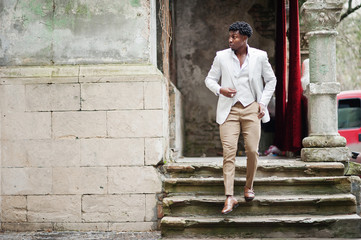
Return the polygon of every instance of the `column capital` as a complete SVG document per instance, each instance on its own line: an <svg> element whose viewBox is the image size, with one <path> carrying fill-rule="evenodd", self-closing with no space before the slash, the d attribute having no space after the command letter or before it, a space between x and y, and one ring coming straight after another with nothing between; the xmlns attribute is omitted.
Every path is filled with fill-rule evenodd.
<svg viewBox="0 0 361 240"><path fill-rule="evenodd" d="M332 30L336 29L336 27L340 19L341 13L342 8L345 0L309 0L303 4L301 8L301 13L304 25L307 32L311 31L326 30Z"/></svg>

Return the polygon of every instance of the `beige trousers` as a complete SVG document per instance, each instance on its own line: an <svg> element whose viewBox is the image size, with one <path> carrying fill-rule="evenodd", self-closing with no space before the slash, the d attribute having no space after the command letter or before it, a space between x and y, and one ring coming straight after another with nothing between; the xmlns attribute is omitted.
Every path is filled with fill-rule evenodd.
<svg viewBox="0 0 361 240"><path fill-rule="evenodd" d="M242 129L247 159L246 186L249 188L253 189L253 183L257 168L259 140L260 140L261 128L260 119L258 118L259 104L255 102L244 108L240 102L237 102L231 109L230 113L224 123L220 125L220 135L223 148L223 171L225 191L225 195L233 195L234 193L235 160L239 136Z"/></svg>

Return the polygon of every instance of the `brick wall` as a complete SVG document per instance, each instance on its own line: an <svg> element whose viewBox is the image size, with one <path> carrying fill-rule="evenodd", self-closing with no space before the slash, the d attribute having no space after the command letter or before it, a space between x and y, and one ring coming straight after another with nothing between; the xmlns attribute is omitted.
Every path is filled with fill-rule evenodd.
<svg viewBox="0 0 361 240"><path fill-rule="evenodd" d="M93 230L142 231L154 229L157 225L157 194L161 192L161 178L155 166L168 154L168 95L166 82L162 75L153 65L73 65L69 66L27 67L0 67L1 136L1 229L18 231L35 230Z"/></svg>

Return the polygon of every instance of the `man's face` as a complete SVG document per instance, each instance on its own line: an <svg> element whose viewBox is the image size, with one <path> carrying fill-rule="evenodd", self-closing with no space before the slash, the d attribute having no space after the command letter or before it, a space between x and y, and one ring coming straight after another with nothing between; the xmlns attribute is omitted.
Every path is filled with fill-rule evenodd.
<svg viewBox="0 0 361 240"><path fill-rule="evenodd" d="M235 51L244 46L247 44L246 39L247 41L247 36L243 35L240 34L238 30L236 31L229 31L229 46L231 49Z"/></svg>

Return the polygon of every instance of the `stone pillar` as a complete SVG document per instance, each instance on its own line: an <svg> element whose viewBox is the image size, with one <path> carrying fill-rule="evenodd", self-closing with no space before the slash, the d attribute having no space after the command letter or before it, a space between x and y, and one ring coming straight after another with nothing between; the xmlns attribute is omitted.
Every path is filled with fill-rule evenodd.
<svg viewBox="0 0 361 240"><path fill-rule="evenodd" d="M309 43L310 75L310 83L307 88L306 92L308 97L308 118L309 136L303 139L303 148L301 152L301 159L304 161L346 161L350 156L349 150L346 146L346 139L338 134L337 100L336 96L340 91L340 85L336 80L336 26L339 21L344 0L309 0L301 7L301 12Z"/></svg>

